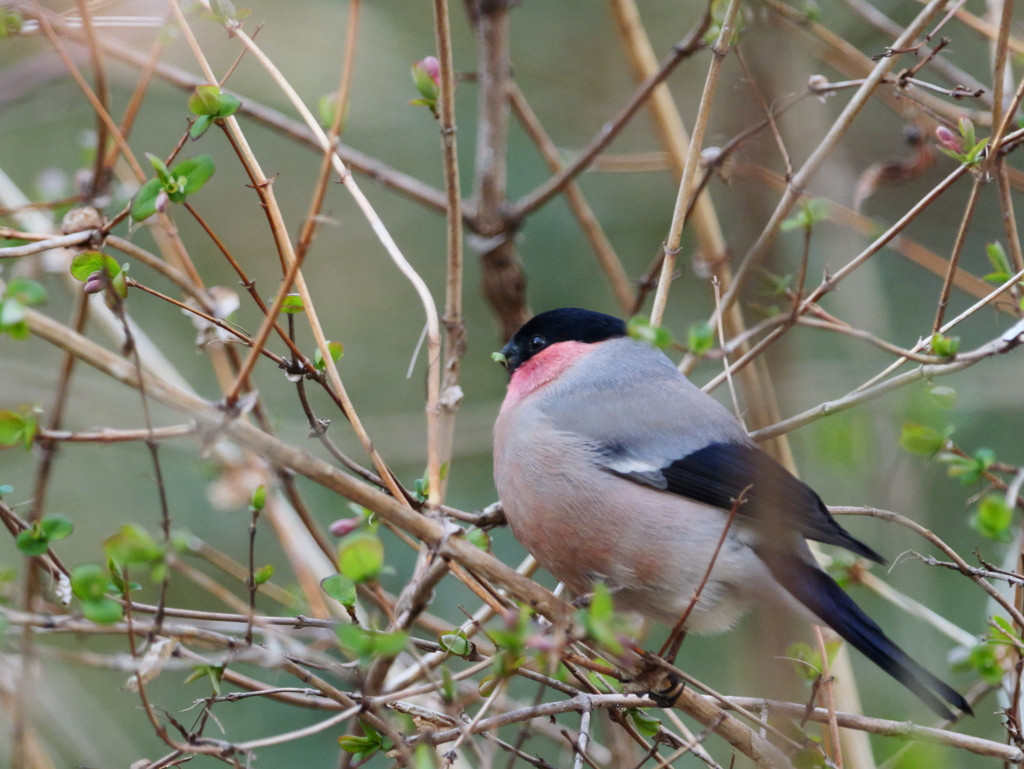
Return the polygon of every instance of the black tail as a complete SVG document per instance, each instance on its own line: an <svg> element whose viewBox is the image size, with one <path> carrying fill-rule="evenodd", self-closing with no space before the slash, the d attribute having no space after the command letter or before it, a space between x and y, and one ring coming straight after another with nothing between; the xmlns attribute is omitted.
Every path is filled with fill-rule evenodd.
<svg viewBox="0 0 1024 769"><path fill-rule="evenodd" d="M843 638L886 672L910 690L936 713L945 719L954 719L953 715L942 701L944 700L966 714L974 715L970 705L959 693L927 671L912 659L881 630L827 573L792 555L774 555L766 561L774 577L802 603Z"/></svg>

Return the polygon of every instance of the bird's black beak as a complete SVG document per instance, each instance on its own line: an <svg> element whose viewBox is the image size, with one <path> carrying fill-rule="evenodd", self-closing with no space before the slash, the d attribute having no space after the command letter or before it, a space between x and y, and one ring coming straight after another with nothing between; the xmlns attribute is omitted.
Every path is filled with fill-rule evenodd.
<svg viewBox="0 0 1024 769"><path fill-rule="evenodd" d="M513 341L509 341L499 352L492 353L492 359L502 365L506 370L510 377L521 362L518 350Z"/></svg>

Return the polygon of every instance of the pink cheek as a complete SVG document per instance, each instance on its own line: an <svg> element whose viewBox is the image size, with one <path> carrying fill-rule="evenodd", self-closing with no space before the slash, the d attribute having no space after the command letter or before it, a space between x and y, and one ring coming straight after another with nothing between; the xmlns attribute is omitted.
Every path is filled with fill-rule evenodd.
<svg viewBox="0 0 1024 769"><path fill-rule="evenodd" d="M573 363L591 349L591 345L578 342L561 342L552 345L523 364L516 370L509 385L502 407L503 412L516 404L526 396L558 376Z"/></svg>

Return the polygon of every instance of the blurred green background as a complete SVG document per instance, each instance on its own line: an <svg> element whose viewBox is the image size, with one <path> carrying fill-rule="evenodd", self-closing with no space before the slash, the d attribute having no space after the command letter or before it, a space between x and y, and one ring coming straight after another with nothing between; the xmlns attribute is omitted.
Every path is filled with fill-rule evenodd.
<svg viewBox="0 0 1024 769"><path fill-rule="evenodd" d="M955 439L968 451L987 446L1004 462L1022 463L1024 363L1012 354L941 381L957 389L956 407L940 412L919 385L795 432L790 437L802 476L832 505L871 505L900 511L936 531L966 556L976 548L998 564L1012 547L984 539L970 527L967 500L974 492L897 446L903 420L956 426ZM346 346L339 370L376 446L408 485L424 473L424 356L408 380L405 373L424 322L420 305L341 186L332 184L323 211L336 222L322 228L304 269L327 335ZM516 79L552 137L568 154L585 144L630 95L634 83L605 3L525 0L512 12L511 45ZM410 63L434 52L432 5L404 0L373 0L363 6L345 143L436 186L443 185L436 123L427 110L411 106ZM82 134L95 127L91 108L41 38L0 40L0 168L33 199L45 199L39 176L56 168L69 179L84 164ZM68 664L44 654L37 720L58 766L112 767L163 754L134 695L122 689L126 674ZM127 520L157 528L158 508L148 454L137 445L65 446L53 476L47 510L71 517L77 531L59 550L68 564L100 558L100 542ZM449 488L449 504L472 511L494 502L489 431L504 392L505 376L488 355L499 346L498 328L479 291L480 269L471 241L467 247L465 309L469 337ZM252 23L266 23L257 40L310 106L336 87L343 53L347 3L250 0ZM568 207L558 197L529 219L518 238L534 311L572 305L616 313L614 300ZM886 249L822 302L831 313L905 347L929 332L941 280ZM767 355L784 417L843 394L884 368L891 358L864 343L819 331L798 328ZM676 190L669 173L589 173L579 183L632 278L644 272L667 232ZM280 274L264 215L222 133L212 130L183 154L210 153L218 173L192 201L269 296ZM242 561L246 553L247 512L215 509L208 498L210 473L193 440L178 440L162 451L174 523ZM789 669L761 644L758 620L749 617L724 637L687 639L681 660L693 674L725 693L763 696L758 668ZM850 206L855 179L871 162L904 153L901 119L873 101L808 190ZM769 101L800 91L811 74L844 78L815 60L757 4L742 47ZM359 182L411 263L443 302L445 247L444 219L360 177ZM245 118L242 126L274 188L294 237L306 212L321 157ZM952 573L903 559L884 578L972 633L982 635L990 608L979 589ZM195 351L193 326L177 309L142 294L131 295L130 312L199 393L213 400L220 396L207 357ZM0 409L51 401L59 354L40 341L0 340ZM66 422L69 428L141 426L138 395L81 366L75 376ZM756 237L778 197L754 180L738 177L728 186L715 179L710 187L732 253L741 256ZM950 640L860 587L853 594L894 638L932 671L961 687L972 677L949 672ZM165 156L187 127L186 94L154 79L130 140L132 150ZM247 739L312 723L318 714L252 699L215 709L230 739ZM732 57L727 60L705 145L720 145L762 116ZM695 242L687 231L665 323L681 338L713 308L711 288L689 268ZM855 653L854 665L866 713L931 723L932 716L901 687ZM809 98L779 121L795 165L808 156L849 97L843 93L823 103ZM280 372L262 363L255 380L282 437L316 452L291 385ZM910 226L907 235L948 257L970 184L965 179ZM701 11L697 2L641 0L640 9L659 55L684 36ZM807 285L850 260L868 241L828 221L815 230ZM942 157L924 177L903 187L881 190L864 207L880 224L891 223L955 166ZM983 245L1003 237L994 185L986 188L962 258L962 266L977 276L989 272ZM174 218L206 284L238 287L234 273L192 219L176 208ZM509 145L509 197L515 199L549 175L524 132L512 122ZM336 734L262 751L262 765L336 766ZM870 55L891 42L853 16L842 2L821 2L821 22ZM842 523L891 559L926 545L907 531L864 518ZM470 81L457 89L458 140L464 194L472 191L476 90ZM251 57L246 57L229 84L242 95L292 115L285 98ZM695 113L709 58L704 53L683 64L668 82L688 126ZM948 57L987 84L988 45L955 22L943 32L953 38ZM14 485L13 504L29 500L36 458L18 449L0 451L0 483ZM205 683L181 687L184 671L169 671L152 686L155 700L173 713L206 694ZM194 27L215 71L224 72L241 48L212 23L195 20ZM431 610L455 623L477 602L458 582L446 579ZM648 116L642 111L610 148L615 153L659 150ZM1008 317L986 309L961 328L962 350L988 340L1009 325ZM475 44L460 3L452 12L456 70L475 70ZM790 232L780 237L766 265L777 274L796 273L802 237ZM350 514L343 501L302 481L307 500L322 524ZM357 460L362 452L341 416L315 391L317 414L334 419L331 437ZM740 151L741 160L783 170L772 137L765 132ZM139 71L110 60L114 115L122 112ZM412 552L388 538L389 590L398 590L413 566ZM223 610L213 599L176 577L170 594L173 605ZM989 697L965 730L997 740L1003 735ZM52 638L43 642L64 648L123 651L123 640ZM63 322L72 305L61 279L50 276L48 313ZM496 531L495 553L514 565L525 555L506 529ZM287 561L270 536L259 538L260 559L287 575ZM180 36L163 58L193 72L199 71ZM130 2L106 13L162 15L161 2ZM918 5L892 1L876 5L903 24L917 12ZM17 94L21 68L58 73ZM237 321L254 332L260 317L244 293ZM138 264L131 275L170 294L173 286ZM0 537L0 566L22 564L12 541ZM939 752L950 766L982 766L988 760ZM153 31L118 32L118 36L147 48ZM718 373L721 363L706 361L693 375L701 383ZM895 740L875 738L879 761L900 746ZM949 317L975 301L955 289ZM756 280L747 301L772 304ZM0 728L0 766L7 758L9 733ZM300 321L300 345L312 353L313 339ZM132 240L156 250L145 227ZM182 421L158 406L158 424ZM707 745L720 761L728 753L713 738ZM282 676L258 670L263 679L291 686ZM983 14L981 0L970 0L966 8ZM14 664L0 657L0 676Z"/></svg>

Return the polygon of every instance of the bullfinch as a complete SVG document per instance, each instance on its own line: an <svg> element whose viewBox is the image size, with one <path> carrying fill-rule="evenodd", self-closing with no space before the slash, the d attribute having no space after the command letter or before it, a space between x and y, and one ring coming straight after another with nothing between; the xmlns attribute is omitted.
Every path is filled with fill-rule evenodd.
<svg viewBox="0 0 1024 769"><path fill-rule="evenodd" d="M685 630L704 633L726 631L751 605L786 610L813 623L827 625L943 717L953 718L945 702L966 713L973 712L962 695L918 665L881 630L815 561L806 539L839 546L880 564L885 559L841 528L814 491L756 446L731 413L689 381L661 351L629 337L623 320L583 309L565 308L542 313L529 320L501 350L510 381L494 430L494 476L511 531L539 563L578 595L586 595L601 580L611 592L619 609L638 612L671 627L680 619L708 570L734 505L738 508L704 588L687 621Z"/></svg>

